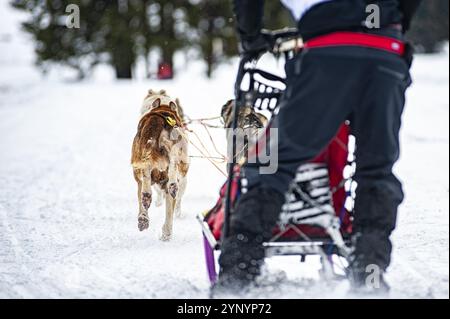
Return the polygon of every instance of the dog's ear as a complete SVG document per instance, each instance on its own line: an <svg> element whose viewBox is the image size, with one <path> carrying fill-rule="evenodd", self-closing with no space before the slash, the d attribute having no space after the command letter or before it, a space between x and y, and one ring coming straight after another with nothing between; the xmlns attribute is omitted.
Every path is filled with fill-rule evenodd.
<svg viewBox="0 0 450 319"><path fill-rule="evenodd" d="M177 111L177 104L172 101L171 100L169 107L170 105L170 109L173 111Z"/></svg>
<svg viewBox="0 0 450 319"><path fill-rule="evenodd" d="M226 104L222 106L221 113L222 118L225 118L227 111L227 104Z"/></svg>
<svg viewBox="0 0 450 319"><path fill-rule="evenodd" d="M221 115L225 120L225 118L230 116L231 115L231 111L233 106L234 100L230 100L224 105L223 106L221 111Z"/></svg>
<svg viewBox="0 0 450 319"><path fill-rule="evenodd" d="M176 107L176 111L181 118L184 119L184 111L182 107L178 98L176 98L175 101Z"/></svg>
<svg viewBox="0 0 450 319"><path fill-rule="evenodd" d="M161 103L161 99L160 98L156 99L152 104L152 107L155 108L156 108L160 107Z"/></svg>

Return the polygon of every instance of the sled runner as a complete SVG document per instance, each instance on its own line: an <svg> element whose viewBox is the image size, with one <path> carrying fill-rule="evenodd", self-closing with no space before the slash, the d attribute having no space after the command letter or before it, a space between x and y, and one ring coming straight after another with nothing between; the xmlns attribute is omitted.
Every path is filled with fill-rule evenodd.
<svg viewBox="0 0 450 319"><path fill-rule="evenodd" d="M317 255L321 257L323 269L322 274L329 279L334 276L332 256L348 259L351 250L349 236L352 230L352 181L351 176L352 164L349 160L349 126L344 122L335 138L319 156L310 162L298 168L297 175L286 196L286 202L282 209L277 226L273 231L273 238L264 244L267 259L273 256L299 255L303 260L309 255ZM215 206L210 210L197 216L203 232L207 270L210 281L214 283L217 278L215 251L220 251L221 239L228 234L230 214L232 214L234 205L245 190L245 177L241 176L240 165L232 162L229 166L229 178L220 191L220 196ZM259 112L265 112L273 116L277 111L285 86L285 79L257 68L257 60L243 58L240 64L236 85L236 101L234 107L233 129L237 126L236 115L242 105L251 106ZM270 52L275 55L284 55L287 60L302 46L296 31L290 29L279 32L266 33L274 47ZM234 139L232 151L236 154L235 143Z"/></svg>

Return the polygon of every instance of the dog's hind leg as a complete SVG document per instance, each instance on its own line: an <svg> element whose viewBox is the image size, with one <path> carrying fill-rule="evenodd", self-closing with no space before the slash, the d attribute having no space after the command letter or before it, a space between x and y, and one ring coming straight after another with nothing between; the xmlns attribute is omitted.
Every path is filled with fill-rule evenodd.
<svg viewBox="0 0 450 319"><path fill-rule="evenodd" d="M141 177L140 181L138 188L138 193L140 206L140 210L138 218L138 227L141 232L149 228L149 220L148 211L151 205L152 200L151 177L148 173L147 175L144 170L141 170L140 178Z"/></svg>
<svg viewBox="0 0 450 319"><path fill-rule="evenodd" d="M149 223L148 214L143 205L143 196L142 192L143 186L143 174L141 169L134 169L134 176L136 181L138 185L138 203L139 207L138 220L138 227L140 231L142 231L149 227Z"/></svg>
<svg viewBox="0 0 450 319"><path fill-rule="evenodd" d="M181 204L182 198L186 189L187 184L187 180L186 176L185 176L181 178L179 185L179 190L176 197L175 210L175 215L177 218L181 218L183 215L181 207Z"/></svg>
<svg viewBox="0 0 450 319"><path fill-rule="evenodd" d="M163 241L168 241L171 239L172 235L173 225L173 221L175 205L175 200L172 196L168 195L166 197L166 217L165 222L162 228L162 234L160 238Z"/></svg>
<svg viewBox="0 0 450 319"><path fill-rule="evenodd" d="M161 207L163 205L163 201L165 198L165 196L163 190L158 186L154 189L156 189L157 196L156 203L155 202L156 207Z"/></svg>

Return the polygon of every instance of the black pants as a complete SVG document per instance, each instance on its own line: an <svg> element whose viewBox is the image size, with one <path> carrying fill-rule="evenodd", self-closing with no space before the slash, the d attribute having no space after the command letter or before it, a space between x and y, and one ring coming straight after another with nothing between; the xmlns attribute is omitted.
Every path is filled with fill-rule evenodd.
<svg viewBox="0 0 450 319"><path fill-rule="evenodd" d="M279 136L278 169L276 173L271 175L261 175L258 166L248 164L244 169L250 188L258 188L271 189L282 194L286 192L299 166L317 156L333 138L344 121L351 120L352 133L356 138L356 172L355 179L358 185L355 206L355 232L362 233L364 237L357 246L366 256L366 262L376 264L385 269L390 264L391 245L389 237L396 224L397 209L404 197L400 181L394 176L392 169L399 157L399 132L401 125L401 117L405 102L405 91L411 83L408 64L401 56L375 49L358 47L335 47L306 50L287 63L287 87L278 116L275 120L273 127L278 128ZM241 205L245 210L238 205L231 219L231 229L234 234L255 234L255 224L259 224L263 214L275 215L279 212L267 212L261 207L252 208L247 205ZM265 225L270 229L273 225Z"/></svg>

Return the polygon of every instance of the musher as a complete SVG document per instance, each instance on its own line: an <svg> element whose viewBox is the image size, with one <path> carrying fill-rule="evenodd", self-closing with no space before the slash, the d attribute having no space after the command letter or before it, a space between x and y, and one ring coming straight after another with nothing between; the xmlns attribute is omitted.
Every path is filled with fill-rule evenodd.
<svg viewBox="0 0 450 319"><path fill-rule="evenodd" d="M261 175L257 166L248 164L244 166L243 171L249 185L248 192L241 197L231 215L229 236L223 240L219 262L221 267L217 288L239 290L253 282L260 273L265 255L262 243L269 240L285 199L285 194L299 166L315 157L325 148L345 121L350 120L352 133L357 139L355 179L358 185L356 194L354 228L352 239L355 248L351 259L350 276L354 289L364 288L371 269L375 266L380 270L381 288L388 290L388 285L384 282L383 275L390 264L392 247L390 237L396 225L397 211L404 198L401 182L394 176L392 169L400 155L399 134L402 113L405 103L405 92L412 82L409 71L412 60L412 49L405 43L404 36L419 5L422 0L281 0L298 22L298 29L305 43L305 49L286 64L287 88L281 102L280 111L272 126L279 129L278 172L271 175ZM268 44L261 32L263 25L264 0L234 0L238 29L244 54L256 57L268 49ZM378 5L380 26L375 28L368 19L371 4Z"/></svg>

